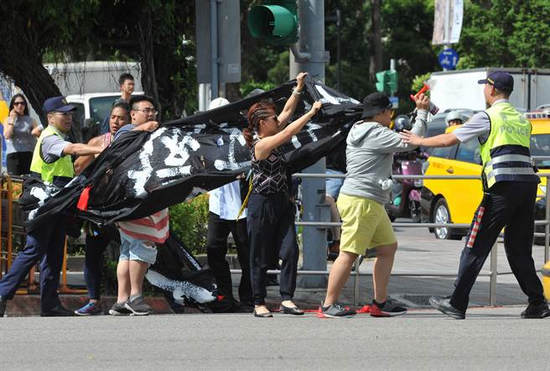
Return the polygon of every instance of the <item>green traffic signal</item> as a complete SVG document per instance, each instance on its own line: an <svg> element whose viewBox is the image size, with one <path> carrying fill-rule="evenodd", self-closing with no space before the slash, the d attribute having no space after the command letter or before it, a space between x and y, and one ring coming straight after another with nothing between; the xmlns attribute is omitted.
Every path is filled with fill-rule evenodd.
<svg viewBox="0 0 550 371"><path fill-rule="evenodd" d="M297 34L298 22L296 11L296 2L288 0L266 0L263 5L255 6L250 9L248 16L248 27L250 32L253 37L262 39L270 43L278 45L289 45L295 43L298 38Z"/></svg>
<svg viewBox="0 0 550 371"><path fill-rule="evenodd" d="M390 93L391 94L393 94L397 92L398 88L398 76L397 71L393 70L389 70L388 72L387 70L388 85Z"/></svg>
<svg viewBox="0 0 550 371"><path fill-rule="evenodd" d="M376 89L381 92L384 92L390 95L394 94L398 89L398 76L397 71L393 70L384 71L378 72L376 74L377 83L376 81Z"/></svg>
<svg viewBox="0 0 550 371"><path fill-rule="evenodd" d="M376 83L376 89L380 92L387 92L387 78L386 71L381 71L383 72L377 72L376 75L377 82Z"/></svg>

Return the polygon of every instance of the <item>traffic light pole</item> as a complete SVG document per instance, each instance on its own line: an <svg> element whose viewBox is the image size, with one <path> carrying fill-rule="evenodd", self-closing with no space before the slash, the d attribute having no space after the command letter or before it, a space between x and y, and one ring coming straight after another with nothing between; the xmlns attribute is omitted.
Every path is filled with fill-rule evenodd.
<svg viewBox="0 0 550 371"><path fill-rule="evenodd" d="M298 72L308 72L313 79L325 81L325 65L328 61L328 56L325 50L325 35L324 0L299 0L298 4L299 32L299 41L291 48L290 59L290 79L294 79ZM303 209L303 221L328 221L330 213L329 207L325 202L325 180L321 178L304 178L302 183ZM314 227L303 227L303 270L326 270L327 248L326 229ZM326 276L308 276L301 276L298 282L299 287L319 288L326 287L327 280ZM324 158L303 171L307 173L325 173L325 160Z"/></svg>

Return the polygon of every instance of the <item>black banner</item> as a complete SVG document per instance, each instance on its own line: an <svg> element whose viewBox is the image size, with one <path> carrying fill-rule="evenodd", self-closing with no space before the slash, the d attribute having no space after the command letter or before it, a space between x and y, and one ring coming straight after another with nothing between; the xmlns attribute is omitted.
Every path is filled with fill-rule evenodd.
<svg viewBox="0 0 550 371"><path fill-rule="evenodd" d="M61 213L89 220L98 224L107 224L122 220L131 220L149 215L164 208L235 180L248 172L250 165L250 153L242 135L242 129L247 126L246 112L253 103L263 99L272 99L281 111L295 84L291 81L271 91L212 110L179 120L164 123L153 133L134 131L123 135L102 152L93 163L61 190L48 187L36 179L26 181L20 203L29 213L27 227L30 231L40 225L42 221ZM314 101L319 100L324 104L321 111L288 143L282 147L290 172L296 172L316 162L344 140L352 124L359 119L361 108L359 102L327 87L321 83L307 80L305 91L294 115L295 119L309 110ZM88 187L89 194L86 211L77 210L76 206L82 192Z"/></svg>

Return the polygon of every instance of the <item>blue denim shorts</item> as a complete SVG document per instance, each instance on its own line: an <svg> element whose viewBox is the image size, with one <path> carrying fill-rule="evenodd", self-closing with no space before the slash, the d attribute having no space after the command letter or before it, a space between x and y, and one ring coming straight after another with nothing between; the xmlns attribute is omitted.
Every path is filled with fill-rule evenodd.
<svg viewBox="0 0 550 371"><path fill-rule="evenodd" d="M156 260L157 252L156 245L152 242L136 239L131 237L123 232L119 230L121 239L120 252L119 261L132 260L142 261L150 264L154 264Z"/></svg>
<svg viewBox="0 0 550 371"><path fill-rule="evenodd" d="M339 193L344 181L344 178L326 178L325 189L326 187L326 194L331 196L334 200L337 200ZM342 175L345 174L339 171L330 169L326 169L326 174L340 174Z"/></svg>

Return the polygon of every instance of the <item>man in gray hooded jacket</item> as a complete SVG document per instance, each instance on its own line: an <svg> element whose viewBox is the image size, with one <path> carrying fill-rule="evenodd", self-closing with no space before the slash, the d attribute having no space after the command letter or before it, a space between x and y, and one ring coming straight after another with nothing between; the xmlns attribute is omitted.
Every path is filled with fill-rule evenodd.
<svg viewBox="0 0 550 371"><path fill-rule="evenodd" d="M387 299L387 288L397 246L397 242L383 204L389 201L393 153L408 151L416 148L403 142L399 135L390 129L393 112L389 99L384 93L372 93L365 98L362 120L354 124L347 137L347 176L341 189L337 204L343 222L339 256L334 263L330 273L326 298L322 307L322 312L325 317L345 317L356 313L336 303L339 295L349 276L353 264L358 255L365 255L367 249L376 248L377 257L373 271L374 297L370 316L381 317L397 316L406 313L406 309ZM426 121L429 105L429 98L420 94L416 99L417 117L412 132L422 136L426 130Z"/></svg>

